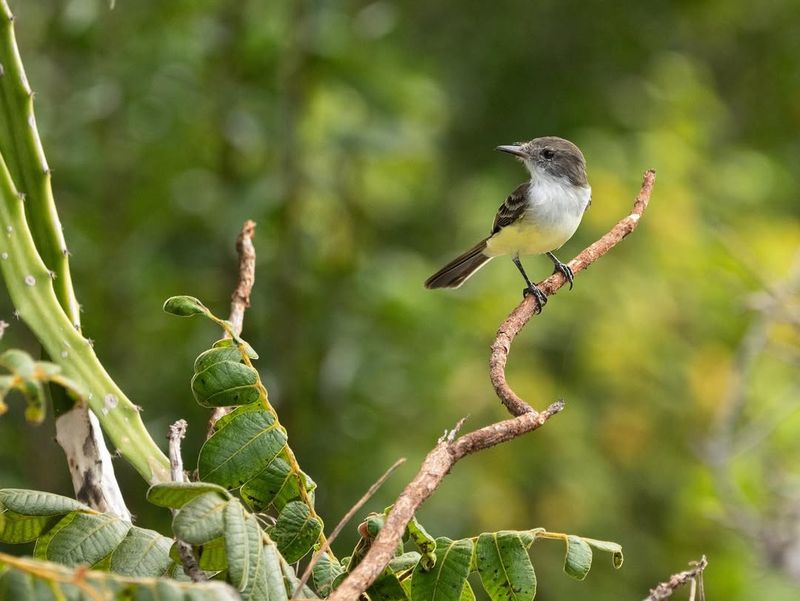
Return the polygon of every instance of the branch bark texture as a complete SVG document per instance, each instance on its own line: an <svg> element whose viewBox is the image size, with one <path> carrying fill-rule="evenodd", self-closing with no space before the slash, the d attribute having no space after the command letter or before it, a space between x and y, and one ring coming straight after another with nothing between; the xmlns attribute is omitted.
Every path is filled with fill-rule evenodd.
<svg viewBox="0 0 800 601"><path fill-rule="evenodd" d="M537 303L533 297L527 297L502 324L492 347L490 375L497 394L514 417L479 429L456 438L458 427L441 438L423 462L418 473L398 497L382 528L365 557L331 595L328 601L356 601L381 573L393 556L409 522L423 502L429 498L457 461L468 455L502 443L537 429L565 407L563 401L557 401L540 413L516 395L506 382L505 368L511 343L537 309ZM631 213L620 221L605 235L578 255L569 263L576 275L607 252L634 230L648 203L655 179L655 171L645 171L643 182ZM553 295L566 281L563 275L555 274L538 285L548 295Z"/></svg>
<svg viewBox="0 0 800 601"><path fill-rule="evenodd" d="M505 371L511 344L517 335L539 308L536 300L532 295L527 297L521 302L501 325L491 348L490 367L490 378L497 395L512 415L519 415L535 410L515 393L507 383ZM649 170L644 173L642 184L633 206L631 213L619 221L609 232L585 249L568 263L575 275L584 270L614 247L636 228L642 214L647 207L654 184L656 175L654 170ZM567 281L563 274L556 273L536 285L549 297L556 293Z"/></svg>
<svg viewBox="0 0 800 601"><path fill-rule="evenodd" d="M673 592L684 585L688 582L692 582L692 587L690 597L690 601L704 601L704 593L702 579L703 573L708 564L705 554L699 561L689 563L694 566L691 569L672 575L668 581L660 583L656 588L651 590L649 596L643 601L662 601L672 596Z"/></svg>

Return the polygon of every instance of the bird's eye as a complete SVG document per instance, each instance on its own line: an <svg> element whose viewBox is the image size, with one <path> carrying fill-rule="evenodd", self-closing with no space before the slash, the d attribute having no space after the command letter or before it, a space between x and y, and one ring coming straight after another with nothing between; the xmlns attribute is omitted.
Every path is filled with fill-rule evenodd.
<svg viewBox="0 0 800 601"><path fill-rule="evenodd" d="M542 153L543 158L548 159L552 159L555 155L555 151L549 148L545 148L546 149L543 149L541 155Z"/></svg>

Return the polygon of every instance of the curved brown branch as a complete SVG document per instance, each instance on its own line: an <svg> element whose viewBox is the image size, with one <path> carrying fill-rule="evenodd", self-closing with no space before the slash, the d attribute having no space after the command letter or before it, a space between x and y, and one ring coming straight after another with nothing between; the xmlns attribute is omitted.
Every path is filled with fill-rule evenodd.
<svg viewBox="0 0 800 601"><path fill-rule="evenodd" d="M529 412L523 415L487 426L455 439L456 430L446 433L439 441L436 447L427 455L414 479L408 484L396 501L381 530L362 561L330 596L328 601L355 601L377 578L394 555L395 550L405 531L407 525L421 504L429 498L457 461L467 455L496 445L537 429L551 417L565 408L563 402L559 400L542 412Z"/></svg>
<svg viewBox="0 0 800 601"><path fill-rule="evenodd" d="M329 597L329 601L355 601L377 578L393 556L409 522L423 502L429 498L457 461L469 454L497 445L537 429L565 407L563 401L557 401L541 412L537 412L515 394L506 383L504 371L511 342L532 315L537 306L533 298L526 298L501 325L492 348L490 375L498 395L514 417L485 427L456 438L457 432L463 420L450 432L445 434L423 462L417 474L398 497L381 530L362 561ZM651 170L644 173L644 179L631 214L622 219L614 228L571 261L570 265L575 273L581 271L611 249L634 229L649 200L655 179L655 172ZM559 273L538 284L546 294L551 295L565 283L565 278Z"/></svg>
<svg viewBox="0 0 800 601"><path fill-rule="evenodd" d="M531 406L517 395L507 383L505 371L511 344L516 336L534 314L538 306L534 296L528 296L516 307L499 328L494 342L491 347L490 368L490 378L497 395L511 414L516 416L535 411ZM644 173L642 184L633 206L632 212L621 220L606 234L584 250L568 263L575 275L584 270L615 246L635 229L649 201L656 177L655 171L651 169ZM537 285L549 298L566 283L566 278L560 273L555 273Z"/></svg>

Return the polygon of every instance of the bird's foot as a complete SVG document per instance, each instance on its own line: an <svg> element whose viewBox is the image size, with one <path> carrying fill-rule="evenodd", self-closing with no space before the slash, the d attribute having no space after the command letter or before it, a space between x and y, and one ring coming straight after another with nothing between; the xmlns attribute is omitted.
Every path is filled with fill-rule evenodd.
<svg viewBox="0 0 800 601"><path fill-rule="evenodd" d="M536 298L538 306L536 313L541 313L542 309L547 302L547 297L538 287L532 284L523 290L523 297L527 299L527 296L532 295Z"/></svg>
<svg viewBox="0 0 800 601"><path fill-rule="evenodd" d="M574 275L572 268L568 265L560 262L554 263L554 273L561 273L565 277L569 284L569 289L573 289Z"/></svg>

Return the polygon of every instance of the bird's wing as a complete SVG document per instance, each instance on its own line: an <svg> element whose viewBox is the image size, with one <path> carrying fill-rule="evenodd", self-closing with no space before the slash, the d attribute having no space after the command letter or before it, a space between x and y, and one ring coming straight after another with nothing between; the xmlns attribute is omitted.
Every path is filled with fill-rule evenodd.
<svg viewBox="0 0 800 601"><path fill-rule="evenodd" d="M526 207L527 201L528 191L530 184L526 182L517 187L506 199L497 211L492 227L491 234L495 234L505 227L515 222L522 217Z"/></svg>

